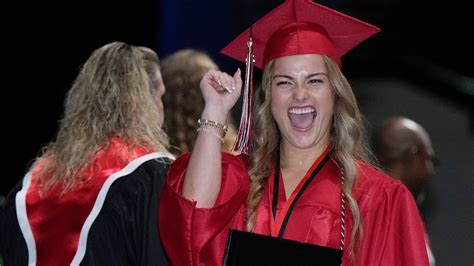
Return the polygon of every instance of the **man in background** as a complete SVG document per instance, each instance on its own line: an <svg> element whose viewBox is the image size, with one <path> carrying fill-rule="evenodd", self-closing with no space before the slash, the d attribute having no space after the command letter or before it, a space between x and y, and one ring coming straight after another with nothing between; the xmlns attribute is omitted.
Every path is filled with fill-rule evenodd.
<svg viewBox="0 0 474 266"><path fill-rule="evenodd" d="M372 137L373 151L380 165L389 175L402 181L409 189L412 193L417 203L419 208L425 197L425 186L431 175L434 175L434 167L437 162L431 140L426 130L418 123L406 117L394 116L396 117L390 117L381 122L375 129ZM425 231L428 255L430 261L430 265L434 265L435 261L431 249L428 237Z"/></svg>

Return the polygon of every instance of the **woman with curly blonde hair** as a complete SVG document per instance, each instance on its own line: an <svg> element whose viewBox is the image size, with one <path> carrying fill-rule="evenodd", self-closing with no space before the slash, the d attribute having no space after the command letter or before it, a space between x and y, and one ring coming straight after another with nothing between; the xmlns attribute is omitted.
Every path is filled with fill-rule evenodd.
<svg viewBox="0 0 474 266"><path fill-rule="evenodd" d="M113 42L96 49L85 63L66 97L64 113L55 139L45 147L24 178L22 183L11 192L5 207L4 227L0 239L6 265L167 265L167 260L161 245L157 227L158 198L164 183L167 169L173 157L167 151L168 139L161 127L164 119L161 99L165 91L161 76L157 53L148 48L135 46L120 42Z"/></svg>

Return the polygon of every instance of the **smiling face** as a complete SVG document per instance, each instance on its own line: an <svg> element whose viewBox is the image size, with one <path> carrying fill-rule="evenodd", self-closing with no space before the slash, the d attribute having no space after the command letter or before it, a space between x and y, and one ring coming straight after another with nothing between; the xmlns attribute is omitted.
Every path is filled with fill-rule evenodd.
<svg viewBox="0 0 474 266"><path fill-rule="evenodd" d="M291 145L296 148L305 149L312 148L316 146L323 148L329 144L330 140L330 132L334 109L334 105L335 97L329 80L327 68L322 56L314 54L308 55L299 55L282 57L275 60L274 70L271 83L271 106L272 114L281 133L283 145Z"/></svg>

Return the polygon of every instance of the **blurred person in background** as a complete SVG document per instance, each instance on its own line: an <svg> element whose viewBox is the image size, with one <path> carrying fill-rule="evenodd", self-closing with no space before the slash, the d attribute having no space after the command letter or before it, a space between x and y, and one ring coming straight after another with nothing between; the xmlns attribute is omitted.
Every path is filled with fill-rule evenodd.
<svg viewBox="0 0 474 266"><path fill-rule="evenodd" d="M177 155L191 151L195 142L198 126L196 122L202 112L204 104L204 100L200 90L200 82L203 76L210 70L219 70L218 66L207 53L194 49L183 49L175 52L164 58L161 62L163 81L167 89L164 99L165 113L165 129L170 139L170 151ZM222 147L223 151L232 152L233 144L236 137L236 131L234 123L230 116L228 123L228 131L224 139L224 143Z"/></svg>
<svg viewBox="0 0 474 266"><path fill-rule="evenodd" d="M372 138L373 151L381 167L391 176L403 182L411 192L417 203L419 209L425 198L425 190L426 184L434 173L434 166L438 163L430 137L426 130L418 123L411 119L399 116L394 116L385 119L375 127ZM435 265L435 261L428 236L425 228L425 235L430 265Z"/></svg>

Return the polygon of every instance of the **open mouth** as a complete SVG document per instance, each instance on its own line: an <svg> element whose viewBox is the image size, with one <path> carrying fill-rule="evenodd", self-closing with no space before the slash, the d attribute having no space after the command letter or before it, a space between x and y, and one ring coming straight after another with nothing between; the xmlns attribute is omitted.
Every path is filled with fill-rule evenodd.
<svg viewBox="0 0 474 266"><path fill-rule="evenodd" d="M309 128L312 124L317 114L316 109L312 107L296 107L294 108L290 108L288 112L288 116L291 123L294 128L299 129L305 129Z"/></svg>

